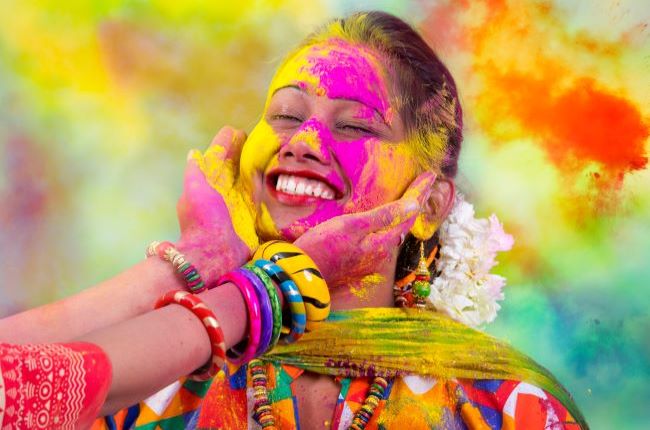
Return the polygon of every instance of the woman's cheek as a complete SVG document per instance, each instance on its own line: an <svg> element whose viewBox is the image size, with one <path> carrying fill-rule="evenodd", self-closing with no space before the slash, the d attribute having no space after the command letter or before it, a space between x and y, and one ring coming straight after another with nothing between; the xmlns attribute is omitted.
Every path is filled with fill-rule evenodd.
<svg viewBox="0 0 650 430"><path fill-rule="evenodd" d="M415 176L416 170L410 150L404 145L388 145L384 143L377 143L368 141L364 147L365 151L361 154L354 154L358 161L361 157L366 159L366 163L354 163L362 167L350 177L352 184L352 199L346 204L345 212L350 213L368 210L398 199L404 192Z"/></svg>
<svg viewBox="0 0 650 430"><path fill-rule="evenodd" d="M277 135L271 126L262 118L251 132L246 141L242 150L240 161L240 170L241 180L247 189L254 197L257 202L257 196L254 194L261 192L263 173L274 156L279 150L280 146L280 141Z"/></svg>

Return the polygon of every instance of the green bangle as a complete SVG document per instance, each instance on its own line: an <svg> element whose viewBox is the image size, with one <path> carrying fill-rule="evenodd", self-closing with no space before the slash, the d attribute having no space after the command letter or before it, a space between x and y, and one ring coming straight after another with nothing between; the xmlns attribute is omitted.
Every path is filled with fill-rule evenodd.
<svg viewBox="0 0 650 430"><path fill-rule="evenodd" d="M270 277L261 269L250 263L243 267L253 272L262 282L266 289L270 299L273 316L273 326L271 339L267 352L274 348L280 338L282 325L282 311L280 302L275 285Z"/></svg>

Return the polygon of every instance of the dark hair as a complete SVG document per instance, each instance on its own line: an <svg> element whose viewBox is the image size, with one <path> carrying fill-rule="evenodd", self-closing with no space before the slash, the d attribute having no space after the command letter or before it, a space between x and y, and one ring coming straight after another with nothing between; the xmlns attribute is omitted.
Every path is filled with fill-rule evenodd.
<svg viewBox="0 0 650 430"><path fill-rule="evenodd" d="M339 38L367 46L379 53L393 79L394 102L405 125L407 139L413 146L417 157L423 168L437 170L447 177L453 178L456 174L462 139L462 110L454 80L447 68L429 46L413 28L402 20L386 12L372 11L356 13L348 17L332 20L306 38L301 47L308 46L332 38ZM419 255L419 241L409 234L400 250L395 277L400 279L416 268ZM437 234L425 242L425 251L428 255L438 242Z"/></svg>

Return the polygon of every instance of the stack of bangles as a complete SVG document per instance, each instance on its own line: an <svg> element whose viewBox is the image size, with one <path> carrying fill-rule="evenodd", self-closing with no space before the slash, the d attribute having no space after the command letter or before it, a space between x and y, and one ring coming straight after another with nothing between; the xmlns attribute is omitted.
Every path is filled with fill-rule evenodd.
<svg viewBox="0 0 650 430"><path fill-rule="evenodd" d="M169 242L154 242L147 249L147 256L157 255L172 264L187 286L188 291L170 291L156 303L156 308L175 303L185 307L196 315L204 324L211 342L212 354L211 360L190 376L197 380L207 380L216 374L223 366L226 359L235 364L245 363L270 351L279 342L287 344L295 342L307 331L315 329L317 325L328 317L330 309L329 290L320 272L311 258L294 245L280 241L272 241L261 245L255 253L252 262L222 276L214 283L217 287L229 282L235 284L245 300L248 317L248 335L243 341L226 351L223 333L213 312L194 294L207 289L194 266ZM276 286L281 290L288 309L284 314Z"/></svg>

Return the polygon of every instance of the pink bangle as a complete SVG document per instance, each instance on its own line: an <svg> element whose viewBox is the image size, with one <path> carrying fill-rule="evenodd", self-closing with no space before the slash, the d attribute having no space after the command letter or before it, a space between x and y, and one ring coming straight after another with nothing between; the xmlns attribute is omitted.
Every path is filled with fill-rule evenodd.
<svg viewBox="0 0 650 430"><path fill-rule="evenodd" d="M235 284L239 289L245 300L248 312L248 324L250 332L247 338L227 351L226 355L230 362L234 364L241 364L254 359L261 339L261 308L254 288L250 281L241 273L241 269L236 270L225 274L218 279L216 285L219 286L229 282ZM245 343L245 348L243 352L240 351L244 348Z"/></svg>
<svg viewBox="0 0 650 430"><path fill-rule="evenodd" d="M209 362L195 371L189 378L200 381L206 381L215 375L223 366L225 361L226 351L223 332L214 313L208 308L198 296L182 290L175 290L165 294L155 303L155 310L172 303L180 305L191 311L203 324L210 339L212 356Z"/></svg>

